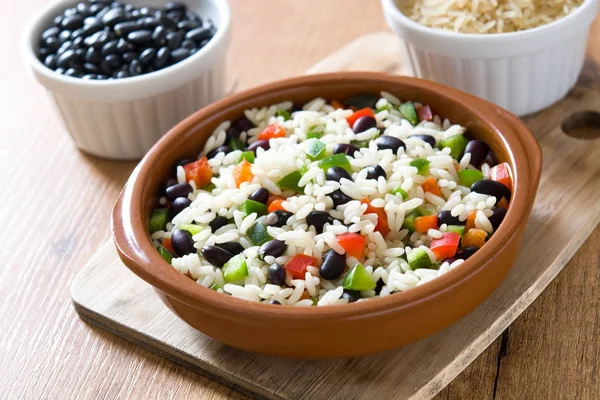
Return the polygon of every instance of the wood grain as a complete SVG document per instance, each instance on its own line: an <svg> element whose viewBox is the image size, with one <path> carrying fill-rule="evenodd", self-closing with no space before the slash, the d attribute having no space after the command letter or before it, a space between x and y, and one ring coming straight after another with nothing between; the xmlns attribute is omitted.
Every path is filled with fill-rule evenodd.
<svg viewBox="0 0 600 400"><path fill-rule="evenodd" d="M228 349L194 331L165 308L151 289L125 269L118 258L111 240L102 246L74 281L71 294L78 311L83 318L194 369L222 379L259 396L275 399L309 399L321 397L331 399L352 399L381 398L418 399L433 397L494 341L513 320L543 291L600 221L600 204L594 201L600 194L600 185L589 185L600 173L600 165L593 164L600 156L600 148L564 135L559 127L563 119L579 109L579 103L600 109L600 92L579 85L567 97L550 109L527 118L527 123L539 139L545 158L544 169L536 202L529 222L520 256L507 279L487 301L465 318L451 327L431 337L398 350L357 359L313 362L284 360ZM342 70L385 70L396 73L401 69L398 42L393 34L379 33L361 37L325 59L308 71L312 73ZM497 387L497 372L492 369L485 374L488 391L494 392ZM506 352L508 337L505 333L500 343L499 356ZM564 158L579 160L568 168L564 168Z"/></svg>
<svg viewBox="0 0 600 400"><path fill-rule="evenodd" d="M206 399L245 398L224 387L118 338L81 322L72 308L68 293L70 283L80 268L109 234L108 221L113 201L135 164L102 161L79 153L73 146L40 86L27 73L20 59L18 37L28 19L46 0L12 2L9 12L0 13L0 151L0 182L2 203L0 219L6 227L0 233L2 263L0 273L0 399L36 399L201 398ZM228 82L230 88L240 89L300 73L325 56L361 34L386 30L378 1L372 0L302 0L230 0L233 20L233 37L229 51ZM586 383L572 367L578 363L584 369L596 365L597 349L584 340L566 340L589 328L589 323L572 327L544 312L545 308L534 308L518 320L531 339L542 337L547 340L534 356L547 360L552 347L561 347L561 359L536 374L528 355L508 349L514 376L529 371L528 393L545 390L548 378L569 376L570 386L557 389L552 397L575 397L574 387ZM565 293L566 286L579 284L585 294L591 279L598 286L597 270L585 260L598 255L598 242L588 241L568 267L536 303L551 309L557 299L546 294L550 291L563 300L565 315L572 315L575 321L586 321L594 311L585 295L573 302ZM442 393L447 398L486 398L492 391L480 391L483 380L497 369L496 345L483 355ZM511 379L498 379L498 393L505 393L507 398L522 389ZM596 20L592 54L600 60L600 23ZM597 380L589 390L599 392ZM593 331L588 331L584 338L590 338ZM582 352L588 355L580 361Z"/></svg>

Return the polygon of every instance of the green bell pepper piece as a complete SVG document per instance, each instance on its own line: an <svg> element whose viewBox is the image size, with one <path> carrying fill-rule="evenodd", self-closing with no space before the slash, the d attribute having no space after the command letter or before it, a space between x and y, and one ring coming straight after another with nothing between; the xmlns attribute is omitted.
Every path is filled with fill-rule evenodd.
<svg viewBox="0 0 600 400"><path fill-rule="evenodd" d="M461 237L463 237L465 228L464 226L456 225L448 225L446 231L448 232L452 232L459 233Z"/></svg>
<svg viewBox="0 0 600 400"><path fill-rule="evenodd" d="M212 182L208 184L200 188L200 189L208 192L212 192L216 187Z"/></svg>
<svg viewBox="0 0 600 400"><path fill-rule="evenodd" d="M249 199L247 199L240 205L239 210L243 212L245 217L253 213L255 213L259 216L265 215L267 212L267 207L265 204Z"/></svg>
<svg viewBox="0 0 600 400"><path fill-rule="evenodd" d="M283 117L286 121L290 119L291 119L291 115L289 111L285 110L277 110L276 112L276 116L279 117Z"/></svg>
<svg viewBox="0 0 600 400"><path fill-rule="evenodd" d="M462 134L458 134L445 139L441 140L438 145L440 149L447 147L451 149L450 155L455 159L460 159L466 147L468 140Z"/></svg>
<svg viewBox="0 0 600 400"><path fill-rule="evenodd" d="M322 133L320 132L311 131L306 134L307 139L320 139L322 135Z"/></svg>
<svg viewBox="0 0 600 400"><path fill-rule="evenodd" d="M222 266L223 277L226 282L237 282L241 281L248 276L248 273L246 260L242 253L233 257Z"/></svg>
<svg viewBox="0 0 600 400"><path fill-rule="evenodd" d="M326 150L325 152L326 145L318 139L310 139L305 149L305 153L306 153L308 158L312 161L321 160L326 154Z"/></svg>
<svg viewBox="0 0 600 400"><path fill-rule="evenodd" d="M415 167L418 169L418 174L423 175L427 175L429 171L429 166L430 162L426 159L422 158L417 158L410 162L410 166Z"/></svg>
<svg viewBox="0 0 600 400"><path fill-rule="evenodd" d="M254 152L250 151L244 151L246 152L242 152L241 156L238 162L243 162L241 161L245 160L252 164L255 160L255 157Z"/></svg>
<svg viewBox="0 0 600 400"><path fill-rule="evenodd" d="M247 236L254 245L259 246L273 239L268 233L266 226L260 221L250 227L247 232Z"/></svg>
<svg viewBox="0 0 600 400"><path fill-rule="evenodd" d="M463 186L470 188L474 183L479 181L483 179L484 177L482 172L478 170L465 169L458 172L460 183Z"/></svg>
<svg viewBox="0 0 600 400"><path fill-rule="evenodd" d="M349 143L359 148L369 147L369 140L360 141L356 140L354 140ZM372 140L376 139L379 135L375 135Z"/></svg>
<svg viewBox="0 0 600 400"><path fill-rule="evenodd" d="M246 146L244 144L242 140L238 138L231 138L229 141L228 146L232 151L235 150L244 150Z"/></svg>
<svg viewBox="0 0 600 400"><path fill-rule="evenodd" d="M361 290L370 290L375 289L376 283L371 276L361 264L357 263L356 265L349 270L343 282L343 287L346 289L363 291Z"/></svg>
<svg viewBox="0 0 600 400"><path fill-rule="evenodd" d="M158 231L166 229L166 225L168 221L168 210L163 208L154 210L150 219L150 224L149 228L151 234Z"/></svg>
<svg viewBox="0 0 600 400"><path fill-rule="evenodd" d="M408 193L399 186L396 186L390 193L396 196L401 196L403 200L406 200L408 197Z"/></svg>
<svg viewBox="0 0 600 400"><path fill-rule="evenodd" d="M185 230L191 233L193 235L192 236L200 232L204 229L203 227L195 224L181 224L176 227L179 229Z"/></svg>
<svg viewBox="0 0 600 400"><path fill-rule="evenodd" d="M209 288L209 289L216 291L219 289L221 289L221 286L217 283L212 284Z"/></svg>
<svg viewBox="0 0 600 400"><path fill-rule="evenodd" d="M412 252L408 253L407 257L408 263L410 267L413 271L417 269L424 268L431 268L433 265L428 253L422 248L415 248Z"/></svg>
<svg viewBox="0 0 600 400"><path fill-rule="evenodd" d="M323 159L318 162L318 167L322 169L323 171L327 171L328 168L333 167L340 167L344 169L350 173L352 173L350 162L345 154L339 153L341 154L335 154L331 156L327 157Z"/></svg>
<svg viewBox="0 0 600 400"><path fill-rule="evenodd" d="M161 246L158 246L157 249L158 252L164 260L171 264L172 258L175 256L168 251L168 250Z"/></svg>
<svg viewBox="0 0 600 400"><path fill-rule="evenodd" d="M399 110L402 116L407 120L413 125L417 125L419 122L418 116L415 108L413 103L411 101L407 101L409 102L404 103L399 106Z"/></svg>
<svg viewBox="0 0 600 400"><path fill-rule="evenodd" d="M425 216L434 214L434 212L430 210L420 207L419 207L407 214L403 223L402 228L407 229L411 232L415 232L415 221L417 217Z"/></svg>
<svg viewBox="0 0 600 400"><path fill-rule="evenodd" d="M298 186L298 183L302 176L303 175L301 171L295 171L280 179L277 183L279 187L285 190L291 190L302 193L305 192L303 188Z"/></svg>

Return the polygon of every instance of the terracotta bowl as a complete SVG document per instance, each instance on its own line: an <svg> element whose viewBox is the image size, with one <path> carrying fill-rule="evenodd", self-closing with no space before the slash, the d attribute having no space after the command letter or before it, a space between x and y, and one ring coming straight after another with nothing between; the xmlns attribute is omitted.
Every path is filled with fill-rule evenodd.
<svg viewBox="0 0 600 400"><path fill-rule="evenodd" d="M451 324L471 311L491 294L507 275L519 252L526 223L532 208L541 173L541 150L533 135L518 118L497 106L462 92L428 81L379 73L345 72L298 77L258 87L226 98L198 111L174 127L145 156L130 177L115 206L112 217L112 229L119 256L128 268L155 288L163 302L176 314L193 327L220 342L249 351L298 358L326 358L356 356L392 349L428 336ZM512 167L515 186L509 210L499 229L484 247L466 262L438 278L410 290L365 302L323 307L289 307L250 302L212 291L183 276L162 259L154 248L149 237L148 222L159 188L177 160L197 156L207 138L221 121L240 117L245 109L291 100L299 104L320 96L329 99L338 99L362 92L379 92L384 90L404 99L409 99L432 105L434 112L468 128L471 135L486 142L493 150L499 160L508 162Z"/></svg>

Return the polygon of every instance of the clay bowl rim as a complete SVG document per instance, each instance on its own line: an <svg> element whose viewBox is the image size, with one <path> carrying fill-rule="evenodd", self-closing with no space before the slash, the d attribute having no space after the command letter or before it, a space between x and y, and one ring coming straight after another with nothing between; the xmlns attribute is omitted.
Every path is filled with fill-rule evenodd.
<svg viewBox="0 0 600 400"><path fill-rule="evenodd" d="M379 314L415 307L467 282L470 276L489 265L524 228L531 210L541 172L541 150L537 141L522 121L507 111L491 103L447 86L420 79L375 72L342 72L310 75L286 79L253 88L227 97L196 112L179 123L158 141L136 167L119 196L113 211L111 223L115 244L120 257L130 270L160 291L190 306L221 317L253 319L262 323L266 321L279 324L284 320L297 322L310 320L321 321L336 319L373 317ZM399 84L430 93L458 106L467 112L477 116L486 128L486 135L496 135L508 155L508 161L513 167L513 192L509 209L501 226L485 246L462 264L441 276L426 283L406 291L364 302L324 307L284 307L249 301L218 293L202 286L178 272L161 257L152 245L144 217L144 183L153 171L152 167L159 161L164 150L187 132L198 129L204 119L211 121L211 117L227 109L236 109L245 102L255 100L271 92L284 93L303 86L319 86L323 88L323 96L326 97L328 84L351 84L357 87L357 93L361 91L361 86L368 83L381 85L388 83Z"/></svg>

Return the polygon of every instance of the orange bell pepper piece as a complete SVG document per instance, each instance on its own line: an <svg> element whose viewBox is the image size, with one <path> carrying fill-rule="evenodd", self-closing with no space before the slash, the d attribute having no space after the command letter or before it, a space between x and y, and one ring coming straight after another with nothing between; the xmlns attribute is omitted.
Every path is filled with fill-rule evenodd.
<svg viewBox="0 0 600 400"><path fill-rule="evenodd" d="M202 157L202 158L194 162L187 164L183 166L184 172L185 170L186 181L194 181L197 188L205 186L211 183L211 179L213 175L212 171L209 165L206 157Z"/></svg>
<svg viewBox="0 0 600 400"><path fill-rule="evenodd" d="M461 243L463 248L468 247L474 246L480 248L485 244L485 240L487 236L487 232L483 230L474 228L469 230L469 231L465 233Z"/></svg>
<svg viewBox="0 0 600 400"><path fill-rule="evenodd" d="M257 139L260 140L268 140L272 138L278 138L285 137L285 129L278 124L268 125L258 136Z"/></svg>
<svg viewBox="0 0 600 400"><path fill-rule="evenodd" d="M362 199L361 202L363 204L367 204L367 209L365 213L367 214L371 213L375 213L378 217L377 224L374 231L380 232L384 238L390 231L390 229L387 220L387 214L383 208L379 208L373 207L367 199Z"/></svg>
<svg viewBox="0 0 600 400"><path fill-rule="evenodd" d="M437 219L437 215L433 215L422 216L415 218L415 230L419 232L426 233L430 229L438 229Z"/></svg>
<svg viewBox="0 0 600 400"><path fill-rule="evenodd" d="M233 176L238 189L243 182L251 182L254 176L251 171L251 164L245 159L235 167L233 172Z"/></svg>
<svg viewBox="0 0 600 400"><path fill-rule="evenodd" d="M432 177L425 181L421 186L425 192L429 192L439 197L443 198L442 192L441 191L438 185L436 180Z"/></svg>

